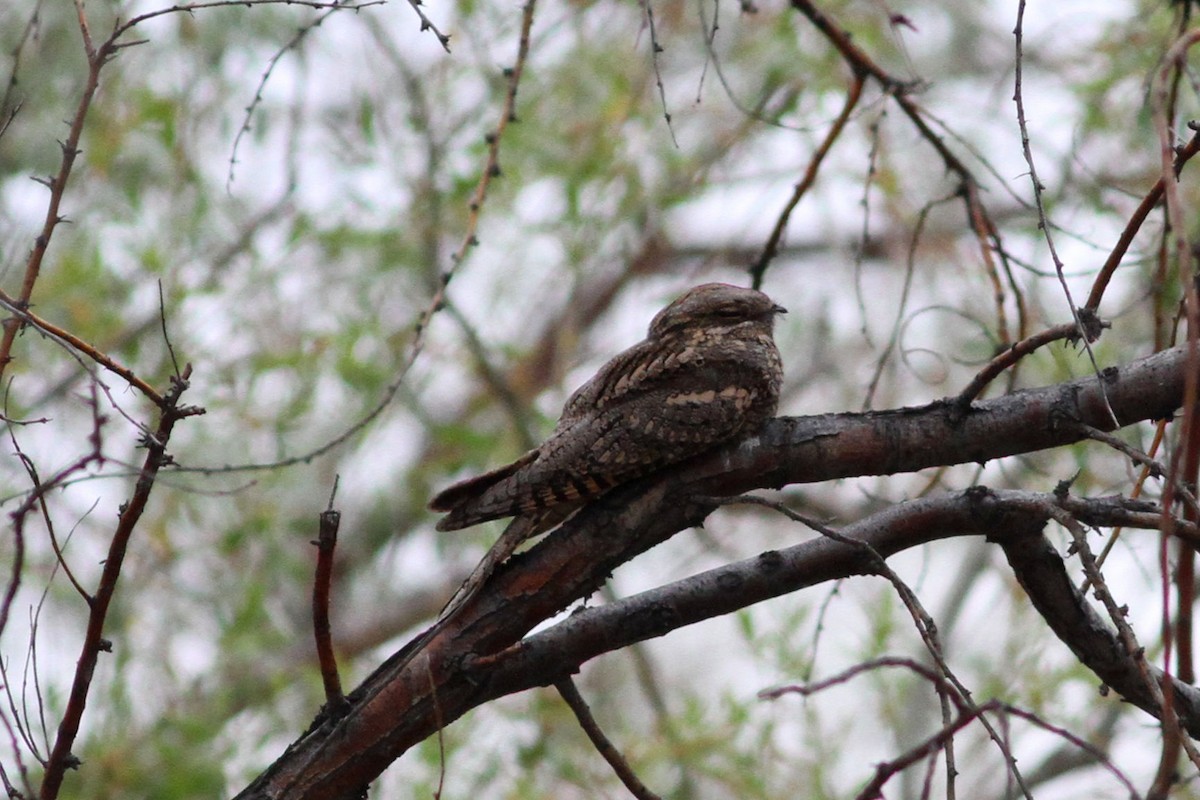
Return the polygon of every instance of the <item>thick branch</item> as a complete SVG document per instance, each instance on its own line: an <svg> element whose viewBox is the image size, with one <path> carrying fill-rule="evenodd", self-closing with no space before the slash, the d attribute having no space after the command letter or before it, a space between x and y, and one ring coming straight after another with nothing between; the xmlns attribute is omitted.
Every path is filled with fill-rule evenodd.
<svg viewBox="0 0 1200 800"><path fill-rule="evenodd" d="M408 748L472 708L504 694L551 683L593 656L805 586L868 570L861 551L822 538L793 549L798 560L787 581L778 577L788 564L777 554L764 554L753 564L760 581L716 575L710 585L671 588L677 597L667 606L647 593L615 606L586 611L507 652L534 626L595 589L615 567L703 519L713 508L712 496L737 494L751 489L859 475L893 474L942 465L976 462L1065 445L1086 437L1079 423L1106 430L1113 428L1098 380L1093 377L977 403L965 412L951 401L900 410L771 420L758 436L653 479L619 489L583 511L534 548L502 565L472 604L418 648L405 648L386 662L351 695L352 709L341 721L321 719L241 796L246 798L352 798ZM1185 352L1181 347L1103 373L1105 394L1121 425L1170 416L1182 398ZM983 515L964 514L951 524L923 519L909 504L886 540L870 542L883 556L943 536L995 531ZM624 610L576 633L581 620L615 614L610 608ZM552 631L558 638L550 649L538 649Z"/></svg>
<svg viewBox="0 0 1200 800"><path fill-rule="evenodd" d="M1157 716L1159 709L1119 640L1072 585L1061 558L1039 532L1058 509L1094 526L1123 525L1136 511L1123 499L1086 500L1035 493L975 488L951 495L925 498L900 504L842 529L841 536L865 543L884 557L940 539L981 534L1000 544L1035 606L1053 630L1086 666L1127 700ZM501 695L540 684L561 670L572 670L598 655L766 600L836 579L873 573L871 551L825 537L777 551L771 551L600 607L585 609L493 658L481 659ZM1182 701L1182 719L1193 735L1200 734L1200 692L1184 683L1173 683Z"/></svg>
<svg viewBox="0 0 1200 800"><path fill-rule="evenodd" d="M1040 536L1017 536L999 541L1016 576L1035 607L1058 637L1069 647L1079 660L1126 700L1161 719L1160 703L1138 669L1138 663L1124 647L1117 636L1085 600L1068 576L1061 558L1047 540ZM1200 737L1200 694L1193 685L1164 676L1157 668L1149 666L1154 678L1160 684L1170 681L1180 721L1193 737Z"/></svg>

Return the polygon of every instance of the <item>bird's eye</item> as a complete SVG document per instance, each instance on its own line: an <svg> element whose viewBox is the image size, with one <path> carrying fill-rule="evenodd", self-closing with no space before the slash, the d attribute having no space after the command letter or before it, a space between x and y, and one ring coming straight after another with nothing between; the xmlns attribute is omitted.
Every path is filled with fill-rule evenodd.
<svg viewBox="0 0 1200 800"><path fill-rule="evenodd" d="M716 312L717 316L724 318L737 318L742 316L742 312L739 308L731 306L727 306L719 309Z"/></svg>

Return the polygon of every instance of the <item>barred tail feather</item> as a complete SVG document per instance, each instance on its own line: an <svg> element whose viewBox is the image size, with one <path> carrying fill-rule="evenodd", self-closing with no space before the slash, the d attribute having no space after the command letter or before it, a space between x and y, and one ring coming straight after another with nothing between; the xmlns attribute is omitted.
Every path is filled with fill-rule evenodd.
<svg viewBox="0 0 1200 800"><path fill-rule="evenodd" d="M477 518L478 514L476 510L477 502L486 491L509 478L522 468L536 461L540 454L540 450L534 449L512 463L475 477L458 482L439 493L430 501L429 508L434 511L450 513L437 524L437 530L448 531L467 527L483 520ZM496 514L487 518L494 518L505 514Z"/></svg>

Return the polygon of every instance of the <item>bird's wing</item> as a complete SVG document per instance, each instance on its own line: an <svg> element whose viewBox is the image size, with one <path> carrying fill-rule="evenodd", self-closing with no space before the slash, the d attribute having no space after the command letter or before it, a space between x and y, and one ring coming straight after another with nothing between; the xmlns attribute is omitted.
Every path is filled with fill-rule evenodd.
<svg viewBox="0 0 1200 800"><path fill-rule="evenodd" d="M611 488L724 443L742 431L749 420L747 412L761 398L764 387L751 369L727 362L679 371L650 360L644 375L655 375L622 386L623 402L602 404L589 410L577 405L570 417L566 412L552 436L542 445L515 463L451 487L436 498L434 508L451 512L438 523L438 530L453 530L496 518L530 513L561 504L579 504L596 497ZM605 378L606 369L596 379Z"/></svg>

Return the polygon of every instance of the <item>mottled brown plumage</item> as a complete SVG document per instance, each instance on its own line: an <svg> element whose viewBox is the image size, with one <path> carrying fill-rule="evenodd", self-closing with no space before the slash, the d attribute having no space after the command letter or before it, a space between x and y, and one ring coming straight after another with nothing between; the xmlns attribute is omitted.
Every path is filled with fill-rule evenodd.
<svg viewBox="0 0 1200 800"><path fill-rule="evenodd" d="M438 530L454 530L505 516L518 516L505 540L525 538L549 527L586 502L619 485L753 432L775 412L782 375L781 361L772 337L774 317L785 310L759 291L714 283L693 288L653 317L646 339L614 357L570 397L552 434L542 445L506 466L451 486L432 499L431 510L450 512L438 523Z"/></svg>

